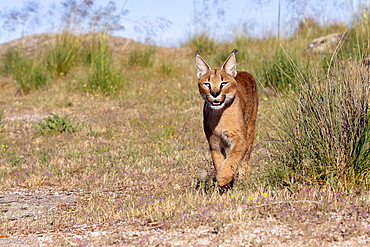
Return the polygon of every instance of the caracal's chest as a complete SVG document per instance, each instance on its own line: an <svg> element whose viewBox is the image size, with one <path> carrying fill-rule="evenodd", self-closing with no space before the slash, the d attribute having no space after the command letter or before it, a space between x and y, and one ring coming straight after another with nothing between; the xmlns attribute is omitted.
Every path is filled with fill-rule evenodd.
<svg viewBox="0 0 370 247"><path fill-rule="evenodd" d="M243 135L246 130L246 124L244 121L244 117L238 100L235 100L233 103L222 111L215 111L209 107L205 106L204 122L204 126L206 134L208 139L213 139L214 141L218 141L222 143L222 146L228 146L232 145L233 140L238 136Z"/></svg>

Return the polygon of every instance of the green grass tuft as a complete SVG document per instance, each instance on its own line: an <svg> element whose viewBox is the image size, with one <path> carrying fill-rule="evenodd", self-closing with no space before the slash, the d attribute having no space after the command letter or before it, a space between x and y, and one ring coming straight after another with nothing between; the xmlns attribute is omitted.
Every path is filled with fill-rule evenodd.
<svg viewBox="0 0 370 247"><path fill-rule="evenodd" d="M213 55L218 52L219 47L219 43L217 42L212 38L211 38L209 34L205 33L199 33L190 38L188 42L187 41L186 46L189 46L196 50L198 50L200 54L203 54L203 56Z"/></svg>
<svg viewBox="0 0 370 247"><path fill-rule="evenodd" d="M49 80L48 74L42 62L37 59L31 58L23 54L22 50L21 49L17 50L10 50L6 53L4 61L4 65L6 73L11 74L13 78L17 84L18 88L22 94L27 94L45 86Z"/></svg>
<svg viewBox="0 0 370 247"><path fill-rule="evenodd" d="M288 54L281 46L277 47L272 56L269 55L265 57L265 65L256 73L260 74L258 76L263 83L263 85L268 87L272 87L280 91L287 91L294 90L299 82L307 80L308 68L300 65L299 59L294 53Z"/></svg>
<svg viewBox="0 0 370 247"><path fill-rule="evenodd" d="M68 133L72 133L76 131L78 127L78 125L73 123L70 123L67 117L61 117L56 114L52 114L52 116L45 118L45 123L39 123L35 125L36 131L36 133L43 135L48 134L62 133L64 132Z"/></svg>
<svg viewBox="0 0 370 247"><path fill-rule="evenodd" d="M69 70L73 67L77 66L79 60L81 55L82 45L80 38L72 34L67 32L63 32L62 34L57 36L55 42L49 49L46 54L45 59L45 63L47 68L51 74L57 77L67 74Z"/></svg>
<svg viewBox="0 0 370 247"><path fill-rule="evenodd" d="M91 42L91 49L89 55L90 59L90 68L88 77L87 82L85 86L88 91L96 93L101 93L104 95L111 95L117 93L121 88L123 84L123 77L121 72L112 62L112 54L110 49L107 44L105 34L101 34L97 36L94 36Z"/></svg>
<svg viewBox="0 0 370 247"><path fill-rule="evenodd" d="M148 46L150 47L140 48L142 49L137 48L130 52L128 59L128 65L132 67L152 67L153 65L153 56L156 52L156 50L154 47Z"/></svg>
<svg viewBox="0 0 370 247"><path fill-rule="evenodd" d="M297 93L286 96L283 104L278 107L280 111L278 129L279 140L274 143L277 166L273 171L278 182L291 185L297 182L306 184L327 185L337 189L347 189L360 184L365 180L358 180L359 176L364 176L368 179L369 162L364 161L368 150L368 119L369 109L368 102L369 88L364 84L362 79L365 75L356 67L352 67L349 63L347 68L343 69L340 64L336 64L326 78L316 78L312 76L310 81L302 81L298 84Z"/></svg>

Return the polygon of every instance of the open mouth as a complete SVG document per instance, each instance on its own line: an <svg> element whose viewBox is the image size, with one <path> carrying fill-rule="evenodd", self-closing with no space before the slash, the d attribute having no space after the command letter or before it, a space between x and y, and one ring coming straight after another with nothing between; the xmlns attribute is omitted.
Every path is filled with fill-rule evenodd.
<svg viewBox="0 0 370 247"><path fill-rule="evenodd" d="M221 102L217 100L210 102L212 106L219 106L223 104L223 101Z"/></svg>

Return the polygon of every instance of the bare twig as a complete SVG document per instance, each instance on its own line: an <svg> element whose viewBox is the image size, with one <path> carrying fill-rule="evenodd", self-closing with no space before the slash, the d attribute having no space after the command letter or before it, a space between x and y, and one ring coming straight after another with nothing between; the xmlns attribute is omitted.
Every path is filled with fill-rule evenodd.
<svg viewBox="0 0 370 247"><path fill-rule="evenodd" d="M315 201L307 200L297 200L295 201L283 201L271 203L265 204L254 206L254 208L264 207L267 206L280 204L295 203L312 203L324 205L322 204L324 203Z"/></svg>

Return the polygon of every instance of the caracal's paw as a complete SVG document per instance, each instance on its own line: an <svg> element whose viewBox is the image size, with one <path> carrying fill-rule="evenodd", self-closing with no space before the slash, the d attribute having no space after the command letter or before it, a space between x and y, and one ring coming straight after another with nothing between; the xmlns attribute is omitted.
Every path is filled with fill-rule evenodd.
<svg viewBox="0 0 370 247"><path fill-rule="evenodd" d="M230 183L233 179L233 174L223 175L225 174L219 174L216 176L216 180L219 187L222 187Z"/></svg>

